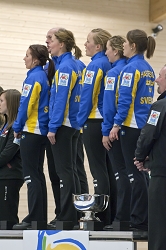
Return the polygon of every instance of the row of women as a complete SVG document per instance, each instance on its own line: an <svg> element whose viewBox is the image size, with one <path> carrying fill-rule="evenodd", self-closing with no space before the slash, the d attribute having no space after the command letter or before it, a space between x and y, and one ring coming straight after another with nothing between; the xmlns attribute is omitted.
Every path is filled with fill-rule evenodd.
<svg viewBox="0 0 166 250"><path fill-rule="evenodd" d="M2 91L0 98L0 113L5 115L5 120L1 132L1 138L4 142L0 155L0 165L2 173L0 178L4 181L0 197L4 205L0 209L0 220L14 221L14 229L26 229L30 226L32 221L47 221L47 197L46 184L43 170L44 154L47 141L49 139L54 159L56 172L60 180L60 212L58 216L58 221L73 221L73 225L78 224L78 214L73 205L72 194L79 194L81 190L76 165L77 140L82 127L83 130L83 140L89 163L90 170L93 177L94 189L95 194L105 194L110 196L110 201L106 210L97 216L103 221L105 226L109 225L114 221L129 221L132 227L147 230L148 216L148 175L144 172L140 172L136 167L133 162L136 145L141 129L144 125L153 100L155 75L153 69L144 58L145 51L148 59L153 55L155 48L155 41L153 37L149 36L143 31L138 29L129 31L125 39L121 36L112 36L108 31L101 29L93 29L88 35L85 43L86 55L91 57L91 61L82 73L82 78L80 82L80 73L75 59L80 59L81 51L77 46L72 32L59 27L52 36L50 46L51 56L57 58L55 68L53 60L49 58L48 49L43 45L31 45L28 49L24 59L26 67L29 70L23 84L21 98L18 104L19 95L17 90L10 90ZM20 149L24 181L27 185L28 191L28 215L18 224L18 192L23 182L20 173L19 145ZM116 209L111 209L111 203L117 188L116 203ZM4 157L9 149L8 142L13 151L10 157ZM47 74L42 67L49 61ZM113 180L117 181L115 190L111 189ZM114 180L111 176L112 170L114 174ZM72 53L74 49L74 59Z"/></svg>

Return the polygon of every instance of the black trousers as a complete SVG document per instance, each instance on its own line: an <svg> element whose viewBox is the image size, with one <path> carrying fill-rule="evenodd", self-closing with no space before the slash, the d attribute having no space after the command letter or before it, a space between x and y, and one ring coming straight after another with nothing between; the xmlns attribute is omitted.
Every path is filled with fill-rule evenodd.
<svg viewBox="0 0 166 250"><path fill-rule="evenodd" d="M148 228L149 226L148 233L148 249L151 250L162 250L166 249L166 234L165 236L166 228L166 177L162 177L158 176L159 177L151 177L150 181L149 190L149 217Z"/></svg>
<svg viewBox="0 0 166 250"><path fill-rule="evenodd" d="M20 144L20 149L22 161L23 169L24 180L27 184L28 192L28 208L29 214L22 220L29 223L32 221L47 221L47 194L45 177L43 171L43 167L47 137L41 135L25 132L22 133L22 138Z"/></svg>
<svg viewBox="0 0 166 250"><path fill-rule="evenodd" d="M79 135L79 131L73 128L65 126L61 126L58 130L56 134L56 142L52 147L51 145L53 154L56 171L58 176L59 176L60 182L60 213L58 219L58 220L63 221L72 221L77 224L77 213L75 208L74 207L72 198L72 194L79 193L80 193L81 189L80 188L79 180L76 168L77 141Z"/></svg>
<svg viewBox="0 0 166 250"><path fill-rule="evenodd" d="M89 193L89 189L87 177L84 165L84 158L83 141L83 135L84 134L80 133L78 138L77 147L77 154L76 163L78 175L81 187L81 191L82 195L84 193Z"/></svg>
<svg viewBox="0 0 166 250"><path fill-rule="evenodd" d="M127 171L125 164L124 158L122 152L120 140L120 137L119 140L114 140L116 141L112 142L112 146L110 150L108 151L107 152L109 156L116 181L117 185L117 208L115 220L118 221L130 221L130 210L131 190L131 186Z"/></svg>
<svg viewBox="0 0 166 250"><path fill-rule="evenodd" d="M13 223L13 225L19 222L18 214L19 198L19 191L23 184L23 180L17 179L8 179L4 180L0 180L0 221L8 221L12 223ZM12 230L12 226L11 224L11 228Z"/></svg>
<svg viewBox="0 0 166 250"><path fill-rule="evenodd" d="M129 178L130 178L131 188L131 195L130 216L131 225L136 226L141 228L142 225L147 226L148 220L148 186L146 176L144 172L143 171L139 171L134 164L135 151L138 138L140 134L140 129L130 128L131 127L122 126L120 134L120 138L121 142L122 150Z"/></svg>
<svg viewBox="0 0 166 250"><path fill-rule="evenodd" d="M96 194L103 194L111 196L110 195L110 187L109 174L107 166L107 159L106 155L107 155L105 148L103 146L102 142L102 138L101 127L102 119L88 119L85 125L84 124L83 135L83 141L87 155L88 160L91 173L93 177L93 179L94 189ZM112 219L111 218L111 213L110 202L108 206L108 207L104 212L100 213L97 214L99 218L103 221L105 225L110 224Z"/></svg>
<svg viewBox="0 0 166 250"><path fill-rule="evenodd" d="M46 152L48 168L49 177L51 182L52 189L55 203L56 208L55 209L56 218L58 219L58 217L60 213L60 180L56 172L55 166L54 159L50 143L48 139L46 147Z"/></svg>

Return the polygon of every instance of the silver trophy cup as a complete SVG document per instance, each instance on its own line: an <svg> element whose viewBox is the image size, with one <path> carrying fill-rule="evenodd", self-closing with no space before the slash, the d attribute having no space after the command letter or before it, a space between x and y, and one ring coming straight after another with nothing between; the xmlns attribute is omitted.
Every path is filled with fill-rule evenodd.
<svg viewBox="0 0 166 250"><path fill-rule="evenodd" d="M101 212L105 210L107 208L109 200L109 196L108 195L100 194L102 195L94 194L93 195L87 194L83 194L77 195L73 194L73 201L75 208L80 212L82 212L86 215L79 220L80 225L80 229L88 229L87 226L88 225L87 223L88 221L90 225L90 221L93 222L101 222L99 218L95 217L95 213Z"/></svg>

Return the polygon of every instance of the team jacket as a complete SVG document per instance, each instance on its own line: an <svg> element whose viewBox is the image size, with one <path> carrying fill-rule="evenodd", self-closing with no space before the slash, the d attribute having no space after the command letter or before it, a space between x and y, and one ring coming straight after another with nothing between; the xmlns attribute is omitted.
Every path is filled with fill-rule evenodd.
<svg viewBox="0 0 166 250"><path fill-rule="evenodd" d="M109 136L110 131L114 123L114 116L116 115L117 107L118 87L118 80L120 73L122 69L126 64L126 60L127 59L123 58L112 63L112 69L110 70L105 78L105 86L103 104L103 115L102 132L103 136Z"/></svg>
<svg viewBox="0 0 166 250"><path fill-rule="evenodd" d="M101 119L103 116L103 105L104 83L104 79L106 74L111 68L111 64L108 60L107 56L106 56L104 51L95 54L91 59L92 60L89 64L84 72L82 80L83 84L81 95L79 111L77 118L78 123L80 127L84 127L83 126L88 118L90 119L92 118Z"/></svg>
<svg viewBox="0 0 166 250"><path fill-rule="evenodd" d="M139 55L137 54L128 60L128 64L124 67L120 76L119 84L120 83L117 111L114 119L114 123L120 125L122 124L129 127L137 128L141 129L144 125L150 108L153 101L154 89L155 75L153 70L151 66L144 59L143 55Z"/></svg>
<svg viewBox="0 0 166 250"><path fill-rule="evenodd" d="M48 131L48 125L49 117L48 113L49 97L49 88L48 79L46 74L42 66L36 66L28 71L27 76L23 84L23 86L21 98L17 118L13 125L13 129L15 132L26 131L31 133L43 135L47 135Z"/></svg>
<svg viewBox="0 0 166 250"><path fill-rule="evenodd" d="M80 93L79 81L78 72L78 67L75 61L72 57L71 52L67 52L58 57L56 67L56 71L53 83L51 89L51 94L49 108L49 115L50 119L49 124L49 131L55 133L59 127L63 125L74 128L79 130L79 127L76 118L78 111L79 107Z"/></svg>
<svg viewBox="0 0 166 250"><path fill-rule="evenodd" d="M0 179L23 179L22 168L20 153L19 146L17 143L13 142L14 140L14 132L12 128L8 128L10 129L3 129L3 130L0 134Z"/></svg>
<svg viewBox="0 0 166 250"><path fill-rule="evenodd" d="M146 156L149 156L149 160L145 162L145 167L149 168L151 171L151 176L162 176L166 177L166 149L165 151L166 145L166 95L166 91L165 91L151 107L149 115L146 123L142 130L139 138L137 142L137 147L135 152L135 156L137 160L141 162L145 160Z"/></svg>

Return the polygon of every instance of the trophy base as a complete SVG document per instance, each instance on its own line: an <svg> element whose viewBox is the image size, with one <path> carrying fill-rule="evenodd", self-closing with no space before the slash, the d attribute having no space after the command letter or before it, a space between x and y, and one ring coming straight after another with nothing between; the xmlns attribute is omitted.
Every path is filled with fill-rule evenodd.
<svg viewBox="0 0 166 250"><path fill-rule="evenodd" d="M114 232L115 231L129 231L130 226L130 222L128 221L114 221L112 224Z"/></svg>
<svg viewBox="0 0 166 250"><path fill-rule="evenodd" d="M71 221L56 221L56 230L72 230L74 226L73 222Z"/></svg>
<svg viewBox="0 0 166 250"><path fill-rule="evenodd" d="M6 221L0 221L0 230L11 230L12 229L14 224L16 224L14 222Z"/></svg>
<svg viewBox="0 0 166 250"><path fill-rule="evenodd" d="M95 231L102 231L104 226L103 222L99 221L79 221L80 230Z"/></svg>

